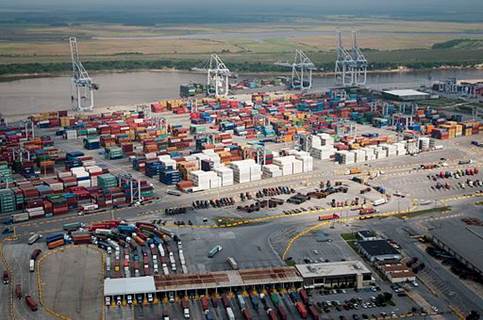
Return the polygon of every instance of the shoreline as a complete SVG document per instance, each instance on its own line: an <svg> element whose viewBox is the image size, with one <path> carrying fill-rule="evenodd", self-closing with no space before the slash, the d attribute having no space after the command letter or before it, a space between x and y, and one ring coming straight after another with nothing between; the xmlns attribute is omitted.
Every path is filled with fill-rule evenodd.
<svg viewBox="0 0 483 320"><path fill-rule="evenodd" d="M411 72L416 73L420 72L421 73L433 71L462 70L483 70L483 65L477 66L445 66L434 68L422 68L418 69L402 67L395 69L386 69L368 70L367 74L387 74L406 73ZM91 71L91 75L107 74L148 72L167 73L203 74L201 73L203 72L170 68L165 68L161 69L131 69L127 70L117 69L111 69ZM36 73L0 75L0 82L12 82L20 80L36 79L41 78L70 77L71 73L67 72L49 72L47 73ZM264 72L233 72L239 76L265 76L269 77L278 76L289 72L273 72L268 71ZM312 76L319 77L327 77L334 76L335 72L314 71Z"/></svg>

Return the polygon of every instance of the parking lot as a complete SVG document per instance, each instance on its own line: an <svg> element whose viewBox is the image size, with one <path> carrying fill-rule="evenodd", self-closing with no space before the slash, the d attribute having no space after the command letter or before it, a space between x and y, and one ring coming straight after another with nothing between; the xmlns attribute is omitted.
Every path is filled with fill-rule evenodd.
<svg viewBox="0 0 483 320"><path fill-rule="evenodd" d="M302 300L296 289L286 289L253 291L229 292L208 296L209 306L205 311L201 300L204 296L175 297L175 301L169 302L167 296L160 296L161 303L157 304L137 304L130 307L106 307L106 319L123 319L131 317L138 319L157 319L163 316L169 316L169 319L181 319L183 315L182 300L187 301L191 319L204 319L207 312L215 319L229 319L226 310L227 305L233 310L236 319L243 319L242 312L246 309L253 319L270 319L266 312L272 309L280 316L279 307L286 311L287 319L303 319L294 303ZM311 304L321 317L336 319L373 319L387 317L397 317L410 314L417 318L428 313L434 313L433 309L422 311L409 297L399 297L389 288L385 291L379 287L356 290L352 289L324 290L314 290L309 299ZM384 292L391 294L391 302L383 302L381 296ZM241 298L244 303L239 303Z"/></svg>

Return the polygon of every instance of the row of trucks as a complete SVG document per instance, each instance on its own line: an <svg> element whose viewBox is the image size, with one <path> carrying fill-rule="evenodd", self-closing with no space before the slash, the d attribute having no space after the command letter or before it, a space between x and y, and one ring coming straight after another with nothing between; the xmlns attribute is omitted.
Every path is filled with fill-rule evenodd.
<svg viewBox="0 0 483 320"><path fill-rule="evenodd" d="M269 294L250 292L249 299L256 314L261 307L266 312L267 316L270 320L289 320L289 314L280 295L275 291L269 292ZM309 297L306 290L302 289L297 292L292 290L289 294L290 299L302 319L306 319L310 316L315 319L319 319L320 312L314 305L309 302ZM240 309L244 320L252 320L254 317L251 312L243 295L239 293L235 297ZM202 310L206 320L214 320L213 312L210 309L210 300L208 296L202 296L200 300ZM224 293L221 298L221 302L226 312L228 320L236 320L234 313L229 297ZM189 303L189 299L182 299L181 304L185 320L190 318ZM217 300L212 299L213 305L216 308L218 304Z"/></svg>
<svg viewBox="0 0 483 320"><path fill-rule="evenodd" d="M456 177L458 178L462 176L475 175L479 173L479 169L476 167L472 168L460 169L459 170L451 171L440 171L438 175L439 178L447 178Z"/></svg>
<svg viewBox="0 0 483 320"><path fill-rule="evenodd" d="M38 305L36 301L29 295L25 295L25 302L29 309L34 312L38 310ZM14 292L17 299L21 300L23 295L22 291L21 284L17 284L16 283ZM34 271L32 269L32 261L36 262L35 261L35 260L38 256L40 253L40 249L35 249L31 256L30 263L31 266L30 271ZM3 283L6 285L10 284L10 276L9 272L5 270L3 273Z"/></svg>

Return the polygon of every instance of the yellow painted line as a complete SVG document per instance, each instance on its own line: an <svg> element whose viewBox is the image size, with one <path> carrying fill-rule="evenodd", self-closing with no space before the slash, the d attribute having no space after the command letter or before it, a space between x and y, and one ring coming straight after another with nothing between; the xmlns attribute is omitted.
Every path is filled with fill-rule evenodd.
<svg viewBox="0 0 483 320"><path fill-rule="evenodd" d="M318 229L325 225L329 224L329 222L328 221L324 221L305 229L301 232L297 234L289 240L285 249L282 255L282 259L285 260L289 251L293 245L295 241L309 233Z"/></svg>
<svg viewBox="0 0 483 320"><path fill-rule="evenodd" d="M3 241L0 241L0 257L4 266L5 270L9 273L10 277L9 284L9 293L10 291L9 298L9 313L10 319L14 320L18 319L16 317L13 293L13 289L12 287L15 282L14 274L11 271L11 269L3 253L4 245L3 246Z"/></svg>
<svg viewBox="0 0 483 320"><path fill-rule="evenodd" d="M458 319L462 320L466 319L465 315L461 311L460 309L455 306L454 306L450 304L449 307L452 311L457 317Z"/></svg>
<svg viewBox="0 0 483 320"><path fill-rule="evenodd" d="M64 251L66 247L67 248L77 248L73 245L67 245L48 251L40 257L37 263L37 282L39 297L39 302L43 307L44 310L52 316L57 319L64 320L70 320L72 319L51 309L44 304L43 297L43 290L41 278L41 266L44 259L49 256L60 251ZM102 309L101 319L104 319L104 307L102 303ZM105 261L103 255L103 269L105 270ZM88 246L93 248L93 246ZM98 250L101 250L96 247Z"/></svg>

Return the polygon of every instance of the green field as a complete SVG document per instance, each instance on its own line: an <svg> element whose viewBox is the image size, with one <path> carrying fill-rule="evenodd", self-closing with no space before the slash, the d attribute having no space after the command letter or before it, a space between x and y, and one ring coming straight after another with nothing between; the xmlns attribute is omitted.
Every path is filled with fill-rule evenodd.
<svg viewBox="0 0 483 320"><path fill-rule="evenodd" d="M483 23L430 22L381 19L345 18L338 17L292 21L286 23L220 24L215 25L205 24L188 25L174 24L147 26L128 26L120 24L81 24L57 26L39 25L0 24L0 74L39 73L56 73L70 70L70 53L67 38L72 35L78 36L81 58L89 70L108 70L153 69L166 68L189 69L203 64L211 53L218 53L233 71L265 72L281 70L273 63L291 61L296 47L304 50L321 71L332 71L335 59L335 29L343 30L343 43L348 47L351 42L350 30L359 30L358 41L370 64L372 70L392 69L403 67L418 69L445 66L473 66L483 64Z"/></svg>

